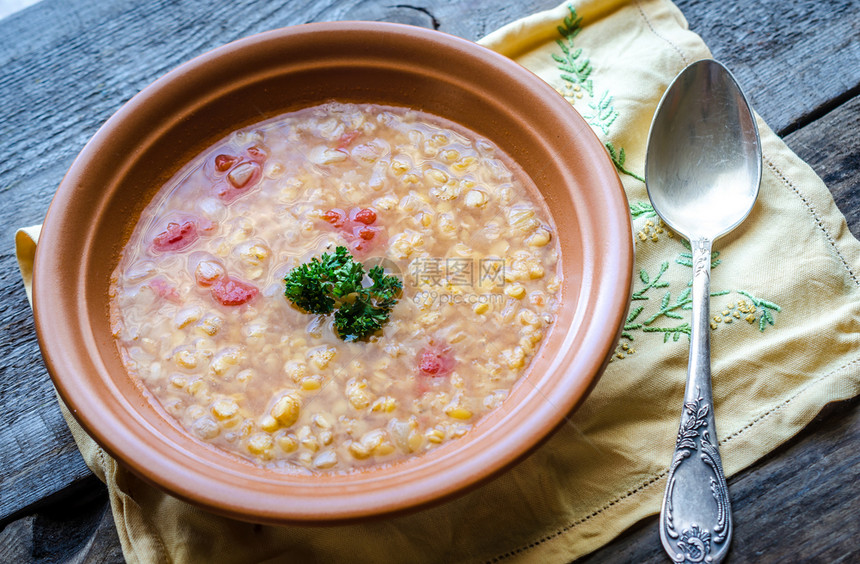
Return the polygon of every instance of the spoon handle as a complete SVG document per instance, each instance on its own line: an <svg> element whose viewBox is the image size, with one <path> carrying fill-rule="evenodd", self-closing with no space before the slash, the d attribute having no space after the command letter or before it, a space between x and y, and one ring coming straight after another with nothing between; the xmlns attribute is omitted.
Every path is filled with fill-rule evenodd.
<svg viewBox="0 0 860 564"><path fill-rule="evenodd" d="M710 331L709 320L711 243L709 239L691 240L693 264L691 342L684 405L673 458L670 466L660 518L660 535L664 547L673 560L680 563L719 563L724 557L731 541L732 523L728 491L719 453L713 408L710 365Z"/></svg>

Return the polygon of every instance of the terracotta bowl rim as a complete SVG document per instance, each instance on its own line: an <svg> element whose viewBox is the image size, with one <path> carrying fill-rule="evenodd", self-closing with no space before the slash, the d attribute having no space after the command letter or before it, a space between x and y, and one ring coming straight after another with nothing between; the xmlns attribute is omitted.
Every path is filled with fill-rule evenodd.
<svg viewBox="0 0 860 564"><path fill-rule="evenodd" d="M598 137L565 99L538 77L506 57L464 39L422 28L382 22L328 22L307 24L269 31L235 41L190 60L148 86L113 115L88 143L69 170L54 197L43 226L34 269L34 311L37 333L48 370L62 399L76 419L99 444L141 478L182 499L225 516L262 523L334 523L416 509L463 492L491 478L523 458L549 436L586 397L612 356L626 314L633 267L633 243L626 197L616 171ZM95 212L99 214L100 196L88 171L92 161L109 149L119 127L141 110L157 104L164 91L197 76L220 59L261 53L269 47L333 33L363 35L370 41L416 43L421 49L434 47L471 64L479 63L503 75L512 88L520 89L542 103L541 112L552 112L560 118L555 138L543 140L555 152L561 143L569 143L572 156L589 167L588 173L565 170L566 189L583 207L583 273L578 295L564 298L575 305L568 318L575 327L554 329L559 335L549 363L552 382L535 377L537 387L521 390L522 400L481 422L475 432L480 439L449 445L404 464L364 473L310 479L258 469L242 462L225 460L217 472L211 465L220 455L212 449L187 447L180 434L167 436L153 425L154 410L118 392L118 376L110 374L99 351L107 335L95 334L91 321L97 308L86 300L88 248L77 258L61 251L65 238L75 234L71 209L84 205L75 198L92 199ZM61 290L55 277L66 268L71 273ZM520 416L524 408L531 410L527 418Z"/></svg>

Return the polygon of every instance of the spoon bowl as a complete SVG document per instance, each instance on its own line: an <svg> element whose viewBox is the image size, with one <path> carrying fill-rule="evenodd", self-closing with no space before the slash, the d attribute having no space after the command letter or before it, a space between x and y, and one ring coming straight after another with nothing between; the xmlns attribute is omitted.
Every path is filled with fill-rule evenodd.
<svg viewBox="0 0 860 564"><path fill-rule="evenodd" d="M761 154L758 130L749 104L731 73L719 62L706 59L692 64L681 72L666 92L658 108L649 136L645 174L648 194L656 211L672 229L690 239L705 237L713 240L732 230L748 216L758 195L761 175Z"/></svg>
<svg viewBox="0 0 860 564"><path fill-rule="evenodd" d="M657 108L650 131L646 157L646 186L654 209L668 226L690 241L693 269L690 350L683 410L674 453L669 469L659 525L662 544L674 562L721 562L728 550L732 533L730 501L718 447L711 386L709 326L710 272L713 241L738 226L749 214L758 195L761 178L761 145L753 114L735 79L723 65L713 60L701 60L686 67L670 85Z"/></svg>

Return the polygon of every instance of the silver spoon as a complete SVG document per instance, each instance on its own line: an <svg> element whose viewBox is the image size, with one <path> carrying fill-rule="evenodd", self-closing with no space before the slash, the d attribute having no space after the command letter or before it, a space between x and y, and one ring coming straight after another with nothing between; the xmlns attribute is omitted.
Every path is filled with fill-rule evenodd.
<svg viewBox="0 0 860 564"><path fill-rule="evenodd" d="M711 251L713 241L739 225L749 214L757 197L761 180L762 156L758 130L748 103L732 75L723 65L713 60L702 60L687 66L672 82L658 106L649 135L645 171L647 190L654 209L669 227L690 241L693 266L691 340L684 404L674 455L670 465L659 525L661 540L670 557L677 562L720 562L726 555L732 537L732 521L728 491L719 453L713 408L710 366L709 312Z"/></svg>

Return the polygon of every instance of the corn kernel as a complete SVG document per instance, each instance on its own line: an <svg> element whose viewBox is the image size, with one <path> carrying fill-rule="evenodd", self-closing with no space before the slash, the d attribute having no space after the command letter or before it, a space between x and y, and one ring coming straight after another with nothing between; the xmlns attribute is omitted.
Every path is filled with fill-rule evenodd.
<svg viewBox="0 0 860 564"><path fill-rule="evenodd" d="M197 322L203 314L203 312L201 308L195 306L191 307L185 308L178 312L174 318L174 327L177 329L182 329L193 323Z"/></svg>
<svg viewBox="0 0 860 564"><path fill-rule="evenodd" d="M190 394L196 396L202 396L208 393L208 385L202 380L199 379L194 381L189 384L187 389Z"/></svg>
<svg viewBox="0 0 860 564"><path fill-rule="evenodd" d="M271 436L267 433L257 433L248 438L247 444L247 449L253 454L261 455L266 453L274 446L274 442Z"/></svg>
<svg viewBox="0 0 860 564"><path fill-rule="evenodd" d="M317 375L316 375L303 378L300 383L302 389L306 391L313 391L317 390L321 388L321 378Z"/></svg>
<svg viewBox="0 0 860 564"><path fill-rule="evenodd" d="M410 168L410 164L407 158L401 155L397 155L392 160L390 164L390 169L396 176L400 176L407 172Z"/></svg>
<svg viewBox="0 0 860 564"><path fill-rule="evenodd" d="M429 168L425 173L428 179L435 183L439 185L443 185L449 180L449 176L444 172L438 169L433 168Z"/></svg>
<svg viewBox="0 0 860 564"><path fill-rule="evenodd" d="M292 360L285 363L283 368L286 375L292 379L296 383L300 382L305 376L307 371L305 364L297 361Z"/></svg>
<svg viewBox="0 0 860 564"><path fill-rule="evenodd" d="M407 446L410 452L415 452L419 450L423 445L424 439L424 435L417 431L411 431L407 439Z"/></svg>
<svg viewBox="0 0 860 564"><path fill-rule="evenodd" d="M473 306L473 310L476 314L481 315L486 314L489 310L489 304L485 302L481 303L478 303Z"/></svg>
<svg viewBox="0 0 860 564"><path fill-rule="evenodd" d="M195 420L191 427L193 432L199 437L205 440L211 440L220 434L220 428L218 424L209 417L203 417Z"/></svg>
<svg viewBox="0 0 860 564"><path fill-rule="evenodd" d="M534 247L542 247L549 243L551 239L551 235L550 231L543 227L541 227L537 229L536 228L535 232L526 239L527 244Z"/></svg>
<svg viewBox="0 0 860 564"><path fill-rule="evenodd" d="M521 368L525 363L525 353L520 346L513 349L507 349L501 353L502 358L509 368L514 369Z"/></svg>
<svg viewBox="0 0 860 564"><path fill-rule="evenodd" d="M300 399L291 394L285 394L275 403L270 412L271 416L284 426L289 427L293 425L297 421L300 414L301 406Z"/></svg>
<svg viewBox="0 0 860 564"><path fill-rule="evenodd" d="M441 186L430 188L430 194L434 197L443 201L450 201L455 199L460 196L461 189L460 185L454 182L450 182Z"/></svg>
<svg viewBox="0 0 860 564"><path fill-rule="evenodd" d="M467 156L462 158L458 161L452 164L452 168L458 171L464 171L469 169L476 162L476 158L472 156Z"/></svg>
<svg viewBox="0 0 860 564"><path fill-rule="evenodd" d="M374 448L373 453L377 456L384 456L388 455L392 453L396 450L395 446L389 441L384 441Z"/></svg>
<svg viewBox="0 0 860 564"><path fill-rule="evenodd" d="M297 437L302 447L315 453L320 447L317 437L312 434L309 427L306 425L299 430Z"/></svg>
<svg viewBox="0 0 860 564"><path fill-rule="evenodd" d="M191 369L196 368L197 364L197 359L196 355L192 352L188 350L181 350L174 356L174 360L177 365L184 368Z"/></svg>
<svg viewBox="0 0 860 564"><path fill-rule="evenodd" d="M280 425L276 419L270 415L264 415L260 420L259 424L261 429L268 432L273 432L279 429Z"/></svg>
<svg viewBox="0 0 860 564"><path fill-rule="evenodd" d="M430 442L435 444L439 444L443 442L445 438L444 432L436 428L432 428L425 433L426 439Z"/></svg>
<svg viewBox="0 0 860 564"><path fill-rule="evenodd" d="M439 214L438 223L439 229L442 234L450 236L455 234L457 230L457 226L453 218L450 214L446 213Z"/></svg>
<svg viewBox="0 0 860 564"><path fill-rule="evenodd" d="M544 277L545 271L543 267L539 264L530 264L528 268L529 279L540 279Z"/></svg>
<svg viewBox="0 0 860 564"><path fill-rule="evenodd" d="M441 133L434 133L431 138L431 142L436 146L442 146L448 144L449 140L447 136Z"/></svg>
<svg viewBox="0 0 860 564"><path fill-rule="evenodd" d="M509 225L517 231L523 234L529 234L536 230L540 225L539 221L535 216L535 211L529 207L519 206L514 206L507 214L507 218Z"/></svg>
<svg viewBox="0 0 860 564"><path fill-rule="evenodd" d="M215 401L212 406L212 412L217 418L222 420L231 418L238 413L239 407L235 400L231 398L222 398Z"/></svg>
<svg viewBox="0 0 860 564"><path fill-rule="evenodd" d="M228 371L233 366L237 365L242 359L243 355L241 350L235 347L228 347L217 354L210 364L210 370L218 375L222 375Z"/></svg>
<svg viewBox="0 0 860 564"><path fill-rule="evenodd" d="M371 411L378 412L391 413L396 409L397 405L397 400L390 396L384 396L377 399L372 403L371 407Z"/></svg>
<svg viewBox="0 0 860 564"><path fill-rule="evenodd" d="M351 380L347 383L346 390L346 395L350 403L355 409L360 410L367 408L371 402L370 394L366 390L367 384L365 380L355 381L357 380Z"/></svg>
<svg viewBox="0 0 860 564"><path fill-rule="evenodd" d="M514 284L505 287L504 293L509 296L517 299L521 299L525 296L526 292L525 288L520 284Z"/></svg>
<svg viewBox="0 0 860 564"><path fill-rule="evenodd" d="M405 184L417 184L421 181L418 175L414 173L409 173L402 176L401 181Z"/></svg>
<svg viewBox="0 0 860 564"><path fill-rule="evenodd" d="M518 319L521 324L535 327L540 325L540 318L532 311L528 309L522 309L517 316Z"/></svg>
<svg viewBox="0 0 860 564"><path fill-rule="evenodd" d="M470 190L465 197L464 202L467 207L475 208L479 208L484 206L488 202L488 198L485 192L478 190Z"/></svg>
<svg viewBox="0 0 860 564"><path fill-rule="evenodd" d="M318 437L319 440L323 446L327 446L332 444L334 437L333 432L328 429L324 429L319 432Z"/></svg>
<svg viewBox="0 0 860 564"><path fill-rule="evenodd" d="M297 438L292 434L285 434L277 437L277 444L283 451L288 453L293 452L298 448L299 444Z"/></svg>
<svg viewBox="0 0 860 564"><path fill-rule="evenodd" d="M441 155L443 159L449 163L452 163L458 160L461 154L456 150L450 149L442 152Z"/></svg>
<svg viewBox="0 0 860 564"><path fill-rule="evenodd" d="M328 366L331 361L335 356L337 351L334 347L322 346L308 352L308 359L319 369L323 369Z"/></svg>
<svg viewBox="0 0 860 564"><path fill-rule="evenodd" d="M217 334L223 324L223 320L215 315L210 315L205 317L197 324L197 328L207 335L212 336Z"/></svg>
<svg viewBox="0 0 860 564"><path fill-rule="evenodd" d="M169 379L171 385L177 388L184 388L188 382L186 377L180 374L172 374Z"/></svg>
<svg viewBox="0 0 860 564"><path fill-rule="evenodd" d="M326 469L334 467L338 462L336 451L330 450L325 450L317 455L313 460L313 466L318 469Z"/></svg>
<svg viewBox="0 0 860 564"><path fill-rule="evenodd" d="M450 417L462 420L466 420L472 417L472 412L465 408L458 406L453 406L446 409L446 414Z"/></svg>
<svg viewBox="0 0 860 564"><path fill-rule="evenodd" d="M356 459L363 460L369 457L371 453L369 449L368 449L359 442L353 442L349 444L348 450Z"/></svg>

